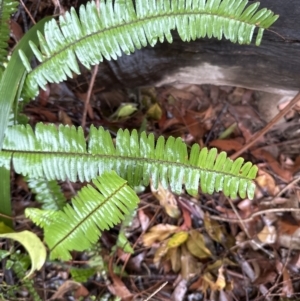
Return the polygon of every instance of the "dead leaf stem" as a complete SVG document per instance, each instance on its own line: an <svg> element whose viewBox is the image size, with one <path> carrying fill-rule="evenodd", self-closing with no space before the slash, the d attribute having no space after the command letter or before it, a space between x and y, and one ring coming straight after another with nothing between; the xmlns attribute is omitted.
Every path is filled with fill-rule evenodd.
<svg viewBox="0 0 300 301"><path fill-rule="evenodd" d="M86 99L84 104L84 108L82 120L81 125L83 129L84 129L86 122L86 118L89 105L92 92L96 77L96 76L98 72L98 66L100 65L96 64L93 70L91 79L87 93Z"/></svg>

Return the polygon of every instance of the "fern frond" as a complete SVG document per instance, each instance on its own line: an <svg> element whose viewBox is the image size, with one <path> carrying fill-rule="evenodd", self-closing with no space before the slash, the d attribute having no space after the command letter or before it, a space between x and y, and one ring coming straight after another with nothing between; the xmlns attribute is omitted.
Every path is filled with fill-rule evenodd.
<svg viewBox="0 0 300 301"><path fill-rule="evenodd" d="M0 0L0 66L4 64L3 63L7 61L7 52L10 29L9 26L10 17L15 11L16 13L16 9L19 4L17 1L11 0Z"/></svg>
<svg viewBox="0 0 300 301"><path fill-rule="evenodd" d="M40 123L36 125L35 131L29 126L17 125L7 129L3 148L0 154L0 165L10 169L11 159L16 172L34 178L44 177L49 180L72 180L89 181L97 176L102 174L106 171L115 170L119 176L127 180L130 185L135 186L140 184L148 185L151 177L154 187L157 187L160 181L165 189L170 185L171 190L181 194L183 182L188 193L194 195L198 193L199 183L203 192L211 194L215 191L223 191L226 196L236 197L238 192L241 197L253 197L255 186L252 180L256 177L257 167L248 162L243 165L244 161L241 157L234 161L228 158L224 151L218 155L216 149L200 148L198 144L193 145L188 156L187 145L179 138L169 137L166 141L161 135L155 143L154 135L143 133L139 136L135 129L130 135L128 130L119 130L116 139L115 145L109 132L101 127L98 129L91 125L88 143L86 143L82 128L78 128L60 125L59 128L52 124L45 125Z"/></svg>
<svg viewBox="0 0 300 301"><path fill-rule="evenodd" d="M105 60L115 59L123 53L128 54L148 45L154 46L158 40L162 42L166 39L170 44L172 40L171 30L177 29L180 37L183 41L189 41L204 37L220 39L224 37L234 43L247 44L251 42L255 28L259 29L255 44L260 45L264 30L272 25L279 17L266 8L258 10L259 3L254 3L248 6L248 0L180 0L176 1L166 0L136 0L134 6L131 0L102 0L99 13L94 2L88 2L86 7L80 6L79 18L74 9L59 18L60 26L53 20L45 24L45 37L39 32L40 51L35 44L31 43L31 47L36 57L41 63L38 67L32 70L26 56L20 51L21 58L29 73L26 82L26 90L29 97L34 97L38 91L38 86L44 89L47 82L60 82L80 71L76 58L87 68Z"/></svg>
<svg viewBox="0 0 300 301"><path fill-rule="evenodd" d="M55 180L49 181L43 178L38 178L34 179L30 177L27 181L28 185L31 190L35 195L35 199L40 203L42 204L42 209L49 210L58 210L62 209L65 205L66 204L66 200L61 190L61 188Z"/></svg>
<svg viewBox="0 0 300 301"><path fill-rule="evenodd" d="M86 186L79 192L77 196L72 199L72 206L66 205L62 211L57 212L55 221L44 228L45 240L50 249L50 259L59 258L63 260L68 260L71 258L70 251L74 250L81 251L88 249L97 241L102 231L110 229L124 219L124 215L129 214L129 212L137 206L139 199L133 190L127 185L125 180L122 179L113 172L107 172L92 181L96 189L90 185ZM30 216L30 209L26 208L26 215Z"/></svg>
<svg viewBox="0 0 300 301"><path fill-rule="evenodd" d="M58 218L60 211L54 210L41 210L37 208L28 208L24 211L26 212L26 216L32 220L36 225L42 228L45 228L52 225Z"/></svg>

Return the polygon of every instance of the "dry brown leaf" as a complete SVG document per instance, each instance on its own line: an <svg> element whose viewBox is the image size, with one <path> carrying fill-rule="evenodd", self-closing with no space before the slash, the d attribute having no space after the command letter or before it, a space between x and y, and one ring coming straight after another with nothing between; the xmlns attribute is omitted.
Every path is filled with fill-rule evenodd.
<svg viewBox="0 0 300 301"><path fill-rule="evenodd" d="M201 290L202 291L204 292L209 288L213 291L217 291L218 289L218 288L215 283L214 278L212 274L208 272L206 272L205 274L204 272L202 279L203 277L203 282ZM204 290L205 288L205 291Z"/></svg>
<svg viewBox="0 0 300 301"><path fill-rule="evenodd" d="M279 187L277 186L276 185L274 178L268 173L260 169L258 171L258 176L256 179L256 181L258 185L261 189L269 194L269 195L274 196L279 192ZM259 198L263 196L262 193L258 187L255 192L256 198Z"/></svg>
<svg viewBox="0 0 300 301"><path fill-rule="evenodd" d="M237 266L237 264L229 259L230 258L226 258L222 259L219 259L215 261L211 264L207 265L206 269L204 270L207 271L211 272L211 271L219 269L220 267L225 265L228 266Z"/></svg>
<svg viewBox="0 0 300 301"><path fill-rule="evenodd" d="M122 301L131 301L133 298L133 296L128 289L120 277L115 274L114 275L112 263L112 257L111 259L110 257L108 271L109 269L109 275L112 281L112 284L107 285L107 287L111 293L112 294L118 296L119 298L120 296Z"/></svg>
<svg viewBox="0 0 300 301"><path fill-rule="evenodd" d="M300 191L295 191L297 192L289 197L290 198L285 199L285 202L279 205L283 208L294 208L298 210L296 210L291 212L292 217L296 220L294 221L300 222L300 213L299 209L300 205L299 203L300 199ZM299 223L294 223L297 224Z"/></svg>
<svg viewBox="0 0 300 301"><path fill-rule="evenodd" d="M178 208L177 201L173 193L171 193L169 189L164 189L162 185L159 183L158 187L156 190L153 186L151 181L150 186L152 193L160 203L160 204L165 210L168 215L173 218L178 218L180 215L180 211Z"/></svg>
<svg viewBox="0 0 300 301"><path fill-rule="evenodd" d="M289 272L288 271L285 267L282 274L283 276L282 285L283 283L282 292L283 296L288 297L286 298L291 298L294 294L293 284L292 283Z"/></svg>
<svg viewBox="0 0 300 301"><path fill-rule="evenodd" d="M291 171L293 175L300 171L300 155L298 155L295 160L293 165L291 169Z"/></svg>
<svg viewBox="0 0 300 301"><path fill-rule="evenodd" d="M183 217L183 223L180 228L184 230L190 230L188 229L192 228L191 212L185 207L184 206L181 206L181 209ZM179 205L180 204L182 205L182 201L181 204L179 201Z"/></svg>
<svg viewBox="0 0 300 301"><path fill-rule="evenodd" d="M166 241L164 241L156 251L154 257L154 265L155 263L157 267L158 266L164 256L167 255L166 258L170 258L171 254L169 251L171 249L178 249L178 247L182 245L186 241L188 237L188 233L183 231L180 232L176 233L171 237L171 238Z"/></svg>
<svg viewBox="0 0 300 301"><path fill-rule="evenodd" d="M277 234L275 226L270 225L266 225L257 235L258 239L264 244L271 244L275 243L275 242L277 238Z"/></svg>
<svg viewBox="0 0 300 301"><path fill-rule="evenodd" d="M176 273L178 273L180 271L181 267L181 260L180 262L181 256L181 248L173 248L168 251L167 259L168 258L171 262L172 270Z"/></svg>
<svg viewBox="0 0 300 301"><path fill-rule="evenodd" d="M156 266L157 267L158 267L163 257L168 253L169 247L168 247L166 242L164 242L159 246L161 247L157 248L156 252L155 252L153 261Z"/></svg>
<svg viewBox="0 0 300 301"><path fill-rule="evenodd" d="M251 140L252 136L253 136L250 130L243 125L243 123L239 122L238 125L238 127L242 133L243 136L245 140L245 144L246 143ZM263 139L261 138L256 142L261 142L259 141Z"/></svg>
<svg viewBox="0 0 300 301"><path fill-rule="evenodd" d="M22 28L13 18L9 21L10 29L10 34L14 39L17 43L23 37L24 33Z"/></svg>
<svg viewBox="0 0 300 301"><path fill-rule="evenodd" d="M149 232L145 233L143 236L143 242L144 246L149 247L151 247L156 241L160 242L164 240L177 231L178 231L179 227L174 225L166 224L159 224L155 226L151 228L150 228Z"/></svg>
<svg viewBox="0 0 300 301"><path fill-rule="evenodd" d="M297 221L293 221L293 219L288 219L290 220L284 219L279 219L277 223L278 231L278 235L286 234L290 235L294 235L297 230L299 230L300 227Z"/></svg>
<svg viewBox="0 0 300 301"><path fill-rule="evenodd" d="M215 285L218 291L219 290L223 290L226 286L226 282L224 274L224 269L222 265L218 270L218 275L217 279L215 283Z"/></svg>
<svg viewBox="0 0 300 301"><path fill-rule="evenodd" d="M230 151L237 151L243 147L243 145L240 138L236 138L238 139L217 139L210 142L209 145L211 147L215 147L223 151L229 152Z"/></svg>
<svg viewBox="0 0 300 301"><path fill-rule="evenodd" d="M47 109L35 107L33 108L26 108L26 112L31 112L40 115L45 116L43 117L47 120L46 121L55 123L56 122L58 121L57 115L51 112Z"/></svg>
<svg viewBox="0 0 300 301"><path fill-rule="evenodd" d="M283 169L277 160L268 152L263 149L257 149L250 152L258 159L261 160L266 161L268 165L273 171L274 172L285 181L289 183L292 179L292 172L289 170Z"/></svg>
<svg viewBox="0 0 300 301"><path fill-rule="evenodd" d="M141 209L139 210L138 211L138 216L142 230L142 231L146 231L148 229L150 221L150 218L143 212L145 211Z"/></svg>
<svg viewBox="0 0 300 301"><path fill-rule="evenodd" d="M298 224L293 224L287 221L280 220L277 222L278 228L278 237L277 242L278 242L280 246L287 248L287 249L300 250L300 228Z"/></svg>
<svg viewBox="0 0 300 301"><path fill-rule="evenodd" d="M189 251L186 245L184 244L185 245L181 245L181 259L180 257L181 265L181 271L180 273L182 278L188 280L189 280L196 275L199 271L199 270L201 263L199 263L197 259L194 257L192 255Z"/></svg>
<svg viewBox="0 0 300 301"><path fill-rule="evenodd" d="M49 300L53 300L63 298L66 293L76 290L80 287L82 286L82 284L71 280L68 280L64 282L53 295Z"/></svg>
<svg viewBox="0 0 300 301"><path fill-rule="evenodd" d="M59 110L58 114L59 120L62 124L72 126L73 124L73 123L71 119L68 115L67 113L62 110Z"/></svg>
<svg viewBox="0 0 300 301"><path fill-rule="evenodd" d="M288 271L284 265L280 262L278 260L276 263L277 270L279 274L282 274L282 288L281 293L283 297L291 298L294 294L295 293L290 275Z"/></svg>
<svg viewBox="0 0 300 301"><path fill-rule="evenodd" d="M206 213L204 217L204 225L205 229L211 238L215 241L219 243L220 243L227 248L231 248L235 243L234 238L226 232L226 231L225 227L216 221L211 219L208 213Z"/></svg>
<svg viewBox="0 0 300 301"><path fill-rule="evenodd" d="M75 300L82 300L83 298L88 296L89 294L89 292L85 286L82 285L75 291L74 296Z"/></svg>

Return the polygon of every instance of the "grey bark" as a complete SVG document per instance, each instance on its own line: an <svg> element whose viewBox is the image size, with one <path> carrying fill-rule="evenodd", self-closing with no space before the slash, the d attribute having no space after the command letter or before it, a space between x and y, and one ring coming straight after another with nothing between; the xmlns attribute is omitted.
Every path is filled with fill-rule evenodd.
<svg viewBox="0 0 300 301"><path fill-rule="evenodd" d="M300 0L263 0L260 7L267 7L281 16L270 31L265 32L261 46L249 45L236 45L224 40L220 41L214 39L210 40L206 39L188 43L182 42L176 35L173 44L164 43L158 44L153 48L149 47L137 51L130 56L124 55L116 61L105 62L101 64L97 80L98 86L115 86L131 88L140 86L182 83L194 84L211 83L209 84L240 86L268 92L292 95L300 88Z"/></svg>

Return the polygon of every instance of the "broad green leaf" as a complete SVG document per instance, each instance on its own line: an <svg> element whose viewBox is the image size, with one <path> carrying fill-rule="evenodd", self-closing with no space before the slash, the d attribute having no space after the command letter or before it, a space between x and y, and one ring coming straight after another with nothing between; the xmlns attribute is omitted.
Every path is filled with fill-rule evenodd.
<svg viewBox="0 0 300 301"><path fill-rule="evenodd" d="M42 30L46 22L50 20L53 17L46 17L40 21L29 30L22 38L18 43L13 52L10 60L5 70L0 83L0 148L2 147L4 135L6 129L8 124L9 118L9 114L14 100L17 94L19 87L21 81L23 76L26 71L23 65L18 53L19 49L23 51L30 60L33 54L33 53L28 43L30 40L37 44L38 40L36 33L38 30Z"/></svg>
<svg viewBox="0 0 300 301"><path fill-rule="evenodd" d="M4 222L0 222L0 234L10 233L14 233L15 231L11 228L7 226Z"/></svg>
<svg viewBox="0 0 300 301"><path fill-rule="evenodd" d="M13 240L17 241L22 244L27 251L30 257L31 261L31 269L29 273L27 274L25 278L27 278L31 276L36 270L40 270L44 264L46 259L46 248L37 235L29 231L26 230L21 232L16 233L12 233L0 234L0 238L12 239Z"/></svg>

